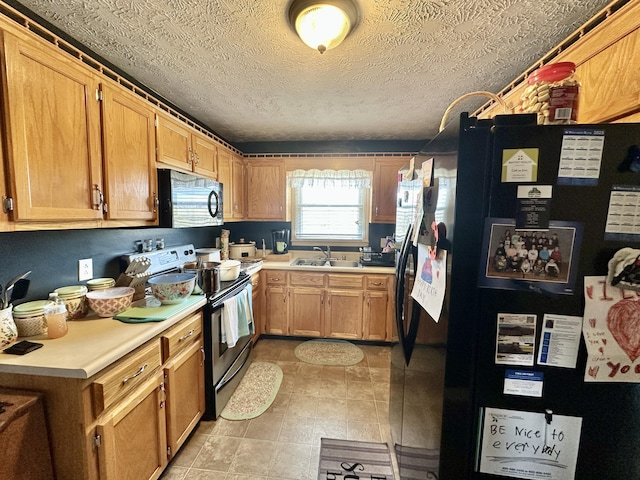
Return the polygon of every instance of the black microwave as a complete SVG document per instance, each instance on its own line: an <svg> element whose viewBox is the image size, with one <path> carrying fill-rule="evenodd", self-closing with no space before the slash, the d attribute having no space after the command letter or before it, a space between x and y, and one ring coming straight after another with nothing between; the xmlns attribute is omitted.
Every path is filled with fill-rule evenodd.
<svg viewBox="0 0 640 480"><path fill-rule="evenodd" d="M161 227L181 228L223 225L223 185L213 180L195 175L168 169L158 169L159 207L159 221Z"/></svg>

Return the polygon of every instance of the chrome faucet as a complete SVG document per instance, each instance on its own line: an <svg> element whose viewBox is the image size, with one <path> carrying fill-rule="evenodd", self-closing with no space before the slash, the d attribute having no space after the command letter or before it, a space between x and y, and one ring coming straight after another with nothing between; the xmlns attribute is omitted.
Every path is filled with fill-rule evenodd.
<svg viewBox="0 0 640 480"><path fill-rule="evenodd" d="M331 253L330 248L329 246L325 247L327 248L326 251L323 251L321 247L314 246L313 249L319 251L325 255L327 260L329 260L331 257Z"/></svg>

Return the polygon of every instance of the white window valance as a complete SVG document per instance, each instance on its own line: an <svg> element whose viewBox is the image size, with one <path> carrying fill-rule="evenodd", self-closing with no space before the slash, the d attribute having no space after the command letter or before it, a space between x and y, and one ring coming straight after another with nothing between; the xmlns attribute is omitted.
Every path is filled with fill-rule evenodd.
<svg viewBox="0 0 640 480"><path fill-rule="evenodd" d="M317 169L307 170L298 169L287 173L287 178L288 186L292 188L301 188L305 186L312 187L337 188L370 188L371 184L372 172L364 170L321 170Z"/></svg>

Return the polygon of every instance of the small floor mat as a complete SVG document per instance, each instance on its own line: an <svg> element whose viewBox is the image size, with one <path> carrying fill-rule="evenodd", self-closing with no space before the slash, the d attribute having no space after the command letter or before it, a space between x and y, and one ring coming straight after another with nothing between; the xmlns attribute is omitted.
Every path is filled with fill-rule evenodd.
<svg viewBox="0 0 640 480"><path fill-rule="evenodd" d="M364 352L357 346L347 341L341 340L310 340L302 343L295 348L294 353L298 359L306 363L321 365L334 365L345 366L354 365L360 362L364 357Z"/></svg>
<svg viewBox="0 0 640 480"><path fill-rule="evenodd" d="M393 467L387 443L374 443L321 438L321 445L318 480L326 480L336 478L358 478L362 480L394 480ZM347 477L350 473L354 477Z"/></svg>
<svg viewBox="0 0 640 480"><path fill-rule="evenodd" d="M397 458L400 476L404 480L439 480L439 450L401 446L402 445L395 445L396 458Z"/></svg>
<svg viewBox="0 0 640 480"><path fill-rule="evenodd" d="M242 379L223 410L220 415L224 418L230 420L244 420L257 417L266 411L271 405L277 394L282 381L283 375L282 369L278 365L268 362L252 362L245 375Z"/></svg>

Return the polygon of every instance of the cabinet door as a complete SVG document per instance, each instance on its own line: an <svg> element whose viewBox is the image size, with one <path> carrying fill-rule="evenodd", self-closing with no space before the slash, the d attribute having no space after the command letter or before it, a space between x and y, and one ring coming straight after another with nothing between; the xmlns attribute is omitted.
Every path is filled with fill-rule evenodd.
<svg viewBox="0 0 640 480"><path fill-rule="evenodd" d="M157 220L156 197L156 182L154 112L146 103L123 91L114 89L103 83L102 87L103 97L102 107L103 131L103 159L105 175L107 215L107 219Z"/></svg>
<svg viewBox="0 0 640 480"><path fill-rule="evenodd" d="M375 291L369 291L364 293L364 340L386 341L386 332L388 305L388 296L387 292Z"/></svg>
<svg viewBox="0 0 640 480"><path fill-rule="evenodd" d="M188 128L179 122L165 115L158 114L156 131L157 139L157 162L174 167L185 172L191 172L193 168L192 165L192 157L191 132Z"/></svg>
<svg viewBox="0 0 640 480"><path fill-rule="evenodd" d="M167 401L167 441L169 458L173 457L181 447L204 413L205 409L204 376L204 352L202 340L196 342L166 363L164 368L165 374Z"/></svg>
<svg viewBox="0 0 640 480"><path fill-rule="evenodd" d="M97 424L97 433L100 437L99 458L100 480L143 479L157 479L167 463L165 396L162 370L158 370L155 376L143 384L119 404Z"/></svg>
<svg viewBox="0 0 640 480"><path fill-rule="evenodd" d="M5 164L3 156L3 150L4 149L0 148L0 199L4 200L8 195L8 190L6 182L5 173ZM12 229L12 225L9 221L8 215L0 204L0 231L7 231ZM4 145L3 131L0 131L0 145Z"/></svg>
<svg viewBox="0 0 640 480"><path fill-rule="evenodd" d="M376 160L373 179L372 202L372 211L371 218L372 223L395 223L396 219L397 185L398 171L409 160L405 159L399 159L397 160Z"/></svg>
<svg viewBox="0 0 640 480"><path fill-rule="evenodd" d="M251 279L252 281L252 302L254 322L254 328L253 341L256 342L262 333L263 329L263 298L264 300L261 274L259 272L252 275Z"/></svg>
<svg viewBox="0 0 640 480"><path fill-rule="evenodd" d="M325 313L325 331L327 337L351 339L361 339L363 335L363 291L329 290L328 295Z"/></svg>
<svg viewBox="0 0 640 480"><path fill-rule="evenodd" d="M247 178L247 218L250 220L285 220L285 170L283 162L249 162L246 170Z"/></svg>
<svg viewBox="0 0 640 480"><path fill-rule="evenodd" d="M218 181L223 184L223 216L225 222L232 220L233 208L233 193L234 189L232 173L232 158L231 153L227 150L219 147L218 152Z"/></svg>
<svg viewBox="0 0 640 480"><path fill-rule="evenodd" d="M288 289L285 287L275 286L277 287L268 287L266 292L265 325L265 333L277 335L286 335L289 333L288 324L288 303L287 299Z"/></svg>
<svg viewBox="0 0 640 480"><path fill-rule="evenodd" d="M233 185L232 196L232 218L237 219L245 219L245 188L244 184L245 176L244 172L245 168L244 164L241 158L232 154L232 181Z"/></svg>
<svg viewBox="0 0 640 480"><path fill-rule="evenodd" d="M5 62L4 66L5 122L8 133L8 156L5 160L8 164L14 204L13 219L18 221L75 220L94 220L102 218L102 211L95 202L94 188L102 189L100 139L100 110L97 96L98 82L92 74L46 46L29 42L3 32Z"/></svg>
<svg viewBox="0 0 640 480"><path fill-rule="evenodd" d="M218 179L217 156L217 148L214 143L204 136L194 133L192 136L193 162L194 172L206 177L217 180Z"/></svg>
<svg viewBox="0 0 640 480"><path fill-rule="evenodd" d="M323 337L323 324L324 302L325 291L323 289L311 288L290 288L289 293L290 302L289 313L290 334L300 336Z"/></svg>

